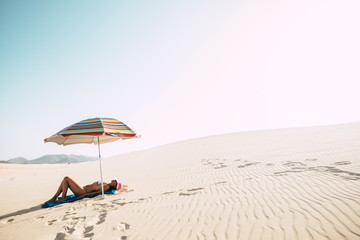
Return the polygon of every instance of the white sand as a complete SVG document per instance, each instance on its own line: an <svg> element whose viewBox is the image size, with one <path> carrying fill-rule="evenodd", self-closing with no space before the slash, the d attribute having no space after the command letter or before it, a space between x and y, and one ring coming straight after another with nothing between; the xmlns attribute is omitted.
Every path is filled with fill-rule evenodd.
<svg viewBox="0 0 360 240"><path fill-rule="evenodd" d="M130 186L131 191L69 203L42 210L39 205L50 198L54 193L63 177L70 176L83 185L100 179L98 162L64 165L20 165L0 164L0 239L337 239L360 239L360 123L339 125L308 128L273 130L228 134L197 139L170 144L147 150L114 157L103 161L103 171L107 182L115 175Z"/></svg>

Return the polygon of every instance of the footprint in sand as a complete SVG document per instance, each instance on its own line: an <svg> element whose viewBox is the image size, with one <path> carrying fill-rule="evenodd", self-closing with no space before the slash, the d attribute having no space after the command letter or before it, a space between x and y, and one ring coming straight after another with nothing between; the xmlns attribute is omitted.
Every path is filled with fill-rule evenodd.
<svg viewBox="0 0 360 240"><path fill-rule="evenodd" d="M64 240L66 236L66 234L62 232L59 233L58 232L55 238L55 240Z"/></svg>
<svg viewBox="0 0 360 240"><path fill-rule="evenodd" d="M337 176L339 176L343 178L343 179L350 180L359 180L360 178L360 173L347 171L342 170L335 167L329 166L319 166L315 168L312 168L312 170L317 171L324 172L328 172Z"/></svg>
<svg viewBox="0 0 360 240"><path fill-rule="evenodd" d="M63 228L64 230L58 233L57 234L55 238L57 240L65 239L68 237L67 236L71 235L79 237L80 240L82 235L83 238L90 238L94 236L94 232L93 234L92 232L94 228L94 225L89 225L83 222L86 220L86 216L81 216L83 217L74 217L67 221L65 226Z"/></svg>
<svg viewBox="0 0 360 240"><path fill-rule="evenodd" d="M91 230L88 228L84 227L84 223L87 218L86 216L78 216L76 211L75 213L76 208L71 207L67 209L64 216L62 217L61 222L66 224L63 227L63 231L57 233L55 237L56 240L60 240L65 239L70 235L75 235L79 237L89 233ZM50 220L52 221L48 221L48 225L51 225L57 221L58 220ZM83 232L85 231L86 233Z"/></svg>
<svg viewBox="0 0 360 240"><path fill-rule="evenodd" d="M107 215L107 211L106 210L102 210L101 212L100 210L100 215L98 217L99 219L97 223L96 224L98 225L103 223L103 221L104 223Z"/></svg>
<svg viewBox="0 0 360 240"><path fill-rule="evenodd" d="M298 173L303 172L307 170L306 168L299 168L295 167L293 168L292 169L292 170L283 171L279 172L274 172L275 175L273 176L285 176L289 173Z"/></svg>
<svg viewBox="0 0 360 240"><path fill-rule="evenodd" d="M64 221L68 219L70 217L72 216L70 215L76 215L77 213L73 211L77 210L73 207L71 207L67 209L64 215L62 220Z"/></svg>
<svg viewBox="0 0 360 240"><path fill-rule="evenodd" d="M166 195L174 193L175 192L166 192L162 193L162 195Z"/></svg>
<svg viewBox="0 0 360 240"><path fill-rule="evenodd" d="M252 163L247 163L243 165L239 165L238 168L242 168L250 166L259 164L261 162L254 162Z"/></svg>
<svg viewBox="0 0 360 240"><path fill-rule="evenodd" d="M223 163L218 163L220 164L214 167L215 169L219 169L224 168L229 166Z"/></svg>
<svg viewBox="0 0 360 240"><path fill-rule="evenodd" d="M124 231L130 229L130 224L124 223L126 222L122 222L117 225L118 226L113 227L113 230L122 231Z"/></svg>
<svg viewBox="0 0 360 240"><path fill-rule="evenodd" d="M43 221L45 217L46 216L39 216L35 218L36 223L37 222L44 223ZM44 224L47 225L47 223Z"/></svg>
<svg viewBox="0 0 360 240"><path fill-rule="evenodd" d="M338 176L344 179L349 180L360 180L360 173L347 171L337 168L333 166L315 166L313 167L292 167L291 170L284 171L278 172L274 172L274 176L284 176L288 174L289 173L300 173L306 171L320 172L324 172L329 173L335 176ZM344 161L342 162L337 162L333 164L340 165L344 165L351 164L351 162ZM295 165L299 162L289 162L291 163L295 163ZM290 165L290 166L294 166L294 165Z"/></svg>
<svg viewBox="0 0 360 240"><path fill-rule="evenodd" d="M65 213L65 214L62 219L62 221L65 221L69 219L70 216L71 218L71 215L76 215L76 213L72 213L68 214Z"/></svg>
<svg viewBox="0 0 360 240"><path fill-rule="evenodd" d="M68 234L72 234L75 230L75 228L73 227L66 227L64 228L65 230Z"/></svg>
<svg viewBox="0 0 360 240"><path fill-rule="evenodd" d="M79 222L83 222L87 219L86 218L85 216L81 217L76 217L70 218L72 219L68 221L68 226L65 228L71 229L71 228L76 226Z"/></svg>
<svg viewBox="0 0 360 240"><path fill-rule="evenodd" d="M203 165L209 165L215 169L219 169L224 168L229 166L224 163L228 160L226 159L221 160L219 159L202 159L201 162Z"/></svg>
<svg viewBox="0 0 360 240"><path fill-rule="evenodd" d="M93 224L88 226L84 225L85 226L76 226L78 227L72 226L73 227L69 226L64 227L64 231L66 232L60 232L56 234L55 240L59 240L66 239L68 235L78 236L78 238L73 237L70 239L81 239L80 236L81 236L84 238L90 238L94 236L94 233L92 232L94 228Z"/></svg>
<svg viewBox="0 0 360 240"><path fill-rule="evenodd" d="M116 231L120 231L126 233L129 228L130 230L130 224L124 223L126 222L122 222L117 225L118 226L113 227L113 230ZM121 236L121 240L127 240L127 236L126 235L122 235L124 236Z"/></svg>
<svg viewBox="0 0 360 240"><path fill-rule="evenodd" d="M195 188L193 189L188 189L186 193L179 193L179 196L187 196L194 195L200 193L200 190L203 190L203 188Z"/></svg>
<svg viewBox="0 0 360 240"><path fill-rule="evenodd" d="M93 235L95 234L90 231L93 231L94 227L95 226L90 225L90 226L85 227L83 234L83 237L88 238L95 236Z"/></svg>
<svg viewBox="0 0 360 240"><path fill-rule="evenodd" d="M284 163L283 162L283 166L293 167L300 166L306 166L306 164L302 162L298 162L288 161Z"/></svg>
<svg viewBox="0 0 360 240"><path fill-rule="evenodd" d="M141 202L147 200L151 200L152 198L153 197L148 197L146 198L140 198L136 201L139 202Z"/></svg>
<svg viewBox="0 0 360 240"><path fill-rule="evenodd" d="M112 203L116 205L123 206L127 204L134 203L132 202L122 202L122 200L113 200Z"/></svg>
<svg viewBox="0 0 360 240"><path fill-rule="evenodd" d="M48 221L46 225L52 225L56 222L58 221L55 219L53 220Z"/></svg>
<svg viewBox="0 0 360 240"><path fill-rule="evenodd" d="M352 163L351 161L337 161L339 162L335 162L332 164L337 165L348 165Z"/></svg>

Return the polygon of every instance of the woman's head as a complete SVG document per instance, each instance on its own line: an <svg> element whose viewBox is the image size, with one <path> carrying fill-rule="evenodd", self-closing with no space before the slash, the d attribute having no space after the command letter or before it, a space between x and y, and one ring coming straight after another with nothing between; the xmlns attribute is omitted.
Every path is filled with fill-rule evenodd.
<svg viewBox="0 0 360 240"><path fill-rule="evenodd" d="M119 191L117 190L120 190L122 188L122 184L115 179L113 179L110 183L109 185L111 189Z"/></svg>

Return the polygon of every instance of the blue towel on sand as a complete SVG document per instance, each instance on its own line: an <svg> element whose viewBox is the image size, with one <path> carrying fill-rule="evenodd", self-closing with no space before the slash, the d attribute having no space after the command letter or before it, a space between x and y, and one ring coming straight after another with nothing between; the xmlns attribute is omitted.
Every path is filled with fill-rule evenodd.
<svg viewBox="0 0 360 240"><path fill-rule="evenodd" d="M55 206L60 204L72 202L80 200L84 198L92 198L96 196L102 194L100 193L96 194L94 194L85 196L83 197L77 198L74 194L66 196L66 199L62 201L54 202L55 201L45 203L41 205L42 208L46 208ZM117 191L112 189L106 192L104 193L106 194L115 194L116 192ZM61 199L59 196L58 200Z"/></svg>

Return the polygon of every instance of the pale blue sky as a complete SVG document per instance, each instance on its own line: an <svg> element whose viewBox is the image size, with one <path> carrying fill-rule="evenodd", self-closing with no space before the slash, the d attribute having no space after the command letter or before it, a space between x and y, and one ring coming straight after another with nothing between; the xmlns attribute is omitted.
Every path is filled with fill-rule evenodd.
<svg viewBox="0 0 360 240"><path fill-rule="evenodd" d="M264 1L120 1L8 1L0 0L0 109L2 132L0 140L0 160L21 156L31 159L47 154L67 153L97 155L97 147L87 145L59 146L50 143L44 144L43 139L71 124L87 118L98 117L115 117L124 122L142 135L141 139L122 141L102 145L102 152L105 157L180 140L223 133L262 129L330 124L359 121L360 113L357 109L360 98L358 91L360 83L360 59L359 2L354 0L336 1Z"/></svg>

